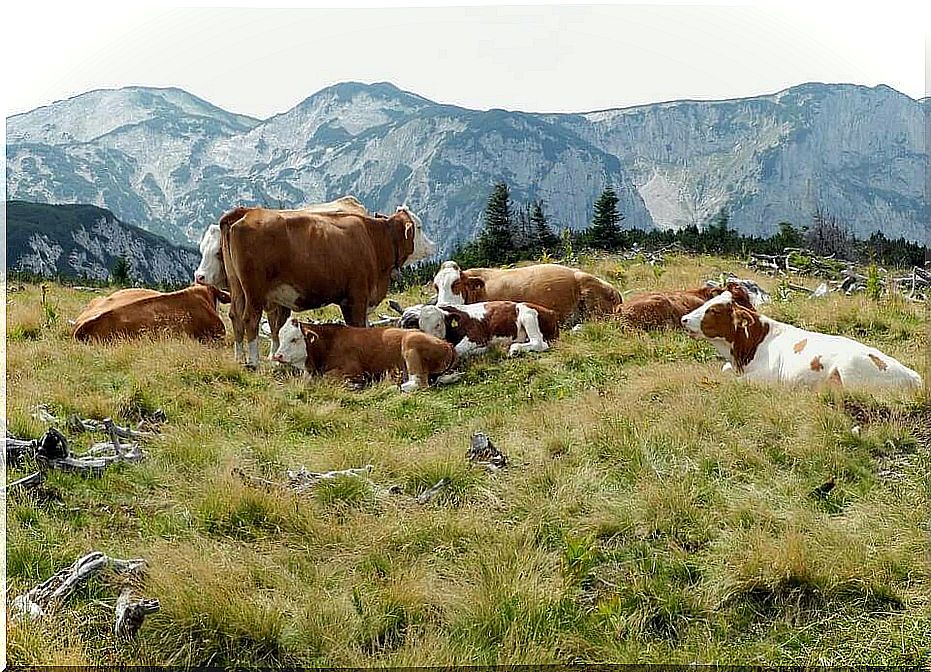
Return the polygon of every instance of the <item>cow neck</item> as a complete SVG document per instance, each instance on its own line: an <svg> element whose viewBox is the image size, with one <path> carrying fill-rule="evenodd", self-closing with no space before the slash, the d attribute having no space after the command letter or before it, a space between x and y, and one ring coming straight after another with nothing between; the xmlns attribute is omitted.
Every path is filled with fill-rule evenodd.
<svg viewBox="0 0 931 672"><path fill-rule="evenodd" d="M734 336L731 346L731 354L732 364L737 373L742 373L747 365L753 360L759 347L770 331L771 327L765 317L750 312L750 322L744 327L734 328Z"/></svg>
<svg viewBox="0 0 931 672"><path fill-rule="evenodd" d="M400 243L399 233L396 229L393 218L390 217L385 220L385 224L389 230L391 239L391 243L394 259L392 270L400 271L401 267L400 255L399 253Z"/></svg>

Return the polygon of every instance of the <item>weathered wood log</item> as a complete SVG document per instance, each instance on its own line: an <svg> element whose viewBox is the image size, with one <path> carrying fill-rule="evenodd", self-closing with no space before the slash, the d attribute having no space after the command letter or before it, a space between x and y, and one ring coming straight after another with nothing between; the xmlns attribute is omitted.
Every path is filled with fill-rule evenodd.
<svg viewBox="0 0 931 672"><path fill-rule="evenodd" d="M3 489L3 494L8 494L17 490L25 490L37 487L43 483L45 478L43 472L36 472L34 473L7 484Z"/></svg>
<svg viewBox="0 0 931 672"><path fill-rule="evenodd" d="M403 315L404 311L399 302L393 299L389 299L388 304L389 308L396 312L399 315Z"/></svg>
<svg viewBox="0 0 931 672"><path fill-rule="evenodd" d="M299 493L305 492L322 481L329 480L344 476L358 477L362 476L366 476L374 469L373 465L367 465L362 468L354 468L324 472L309 472L302 466L299 471L288 470L287 475L290 488Z"/></svg>
<svg viewBox="0 0 931 672"><path fill-rule="evenodd" d="M116 602L114 632L117 638L124 639L130 639L134 638L147 615L159 611L160 605L158 598L133 598L131 588L124 588Z"/></svg>
<svg viewBox="0 0 931 672"><path fill-rule="evenodd" d="M70 566L58 572L29 591L15 598L10 605L14 618L38 618L54 612L77 587L93 576L107 569L121 574L138 572L144 568L146 562L142 559L126 560L111 558L99 551L94 551L80 558Z"/></svg>
<svg viewBox="0 0 931 672"><path fill-rule="evenodd" d="M426 490L417 497L417 502L422 505L430 502L442 489L448 485L449 482L447 478L442 478L430 488Z"/></svg>

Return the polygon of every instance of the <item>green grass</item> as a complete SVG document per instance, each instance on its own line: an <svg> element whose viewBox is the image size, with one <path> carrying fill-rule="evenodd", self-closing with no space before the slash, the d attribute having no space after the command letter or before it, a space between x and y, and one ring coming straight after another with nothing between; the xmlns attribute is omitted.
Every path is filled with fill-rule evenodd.
<svg viewBox="0 0 931 672"><path fill-rule="evenodd" d="M134 643L117 643L109 636L118 587L107 577L94 579L71 598L57 619L8 625L8 655L13 664L240 665L349 667L567 663L931 664L931 557L928 553L931 413L929 393L837 393L737 382L723 373L712 349L677 332L642 334L605 321L563 335L548 352L511 359L498 352L467 363L461 383L405 396L389 380L356 392L330 380L303 381L265 365L255 373L234 364L230 345L209 346L183 338L84 344L71 341L66 320L77 314L88 296L52 285L49 298L61 319L46 326L38 286L29 286L8 304L8 422L11 432L37 438L46 428L30 415L33 405L46 402L53 412L134 422L159 407L168 415L159 437L146 442L146 461L112 468L99 481L53 472L41 490L8 501L7 558L9 600L92 549L149 562L139 588L163 606L147 620ZM870 342L931 378L925 307L884 295L878 301L862 297L794 298L764 307L772 317ZM634 290L691 287L726 270L748 275L736 261L710 257L675 257L658 273L641 264L599 261L593 270ZM250 486L233 471L283 482L286 469L331 470L368 465L377 488L353 478L335 479L305 496ZM468 464L465 454L473 432L483 431L509 456L509 467L494 474ZM426 505L414 498L444 477L449 484ZM102 437L67 433L78 452ZM406 305L427 298L417 287L394 297ZM812 492L833 477L836 486L824 497ZM6 470L9 480L30 472L26 464ZM751 276L772 290L774 279Z"/></svg>

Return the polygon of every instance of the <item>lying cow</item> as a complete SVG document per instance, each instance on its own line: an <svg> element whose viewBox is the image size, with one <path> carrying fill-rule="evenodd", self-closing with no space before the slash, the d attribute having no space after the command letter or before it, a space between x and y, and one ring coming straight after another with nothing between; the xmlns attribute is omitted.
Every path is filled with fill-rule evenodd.
<svg viewBox="0 0 931 672"><path fill-rule="evenodd" d="M318 373L355 381L366 378L377 378L394 371L406 371L409 379L401 385L401 391L408 392L429 385L430 377L444 373L454 365L457 358L455 349L447 342L421 332L407 329L354 327L338 324L308 324L291 318L282 327L279 334L279 345L272 360L291 365L304 371L306 375Z"/></svg>
<svg viewBox="0 0 931 672"><path fill-rule="evenodd" d="M217 310L217 302L229 303L229 295L215 287L196 285L179 291L166 293L145 289L132 289L120 290L108 296L95 299L82 312L75 321L73 335L75 339L81 340L136 336L140 334L156 332L181 333L202 340L221 338L225 335L225 328Z"/></svg>
<svg viewBox="0 0 931 672"><path fill-rule="evenodd" d="M558 336L559 330L555 313L547 308L526 303L517 303L509 301L490 301L458 306L415 306L406 310L400 321L400 326L407 328L418 328L422 331L454 344L458 356L480 354L486 351L489 346L498 344L509 345L509 355L513 356L526 351L546 351L549 347L547 341Z"/></svg>
<svg viewBox="0 0 931 672"><path fill-rule="evenodd" d="M194 283L212 285L224 290L229 290L229 280L223 256L221 228L231 225L253 210L263 210L256 207L238 207L223 214L218 224L210 225L204 234L200 244L202 259L194 274ZM358 199L351 195L347 195L329 202L309 205L303 208L277 211L284 214L305 213L347 213L368 215L369 211L365 207ZM277 347L278 331L290 315L291 311L288 307L273 303L269 303L266 308L271 335L270 359ZM242 341L240 337L234 345L236 360L242 359ZM240 320L239 314L231 307L231 319Z"/></svg>
<svg viewBox="0 0 931 672"><path fill-rule="evenodd" d="M872 385L916 389L921 386L921 378L918 373L878 350L842 336L830 335L809 331L771 319L737 303L731 291L725 291L682 318L681 322L692 337L709 340L726 361L725 370L732 369L744 380L778 381L811 385L822 382L846 386Z"/></svg>
<svg viewBox="0 0 931 672"><path fill-rule="evenodd" d="M497 300L532 303L553 310L559 322L578 321L584 317L613 313L622 302L621 294L611 285L588 273L557 264L539 264L510 269L478 268L462 271L454 261L443 262L433 281L437 294L436 305L461 305Z"/></svg>
<svg viewBox="0 0 931 672"><path fill-rule="evenodd" d="M755 308L751 297L743 286L737 283L729 283L723 287L707 286L693 289L662 292L647 292L629 297L626 302L618 307L615 314L623 324L635 329L650 330L668 328L679 329L681 324L682 317L727 290L731 291L735 299L739 304L751 309Z"/></svg>

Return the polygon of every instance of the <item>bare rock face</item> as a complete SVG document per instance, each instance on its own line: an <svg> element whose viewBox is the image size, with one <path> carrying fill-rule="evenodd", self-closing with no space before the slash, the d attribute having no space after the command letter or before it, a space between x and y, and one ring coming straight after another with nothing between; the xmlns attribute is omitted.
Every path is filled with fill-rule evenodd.
<svg viewBox="0 0 931 672"><path fill-rule="evenodd" d="M228 113L179 90L130 88L89 93L7 119L7 188L11 198L50 203L93 203L111 209L121 221L140 226L178 242L193 243L220 214L234 205L299 206L352 192L373 210L386 212L405 202L422 216L427 233L439 241L442 253L476 233L493 182L506 179L516 202L543 199L552 224L579 229L589 224L594 201L608 183L616 187L626 227L703 225L727 206L731 225L744 233L773 234L781 220L805 226L819 205L838 217L862 238L880 228L887 236L926 240L923 102L914 100L887 87L805 84L771 95L727 101L683 101L580 114L533 114L500 110L477 111L436 103L388 84L344 83L321 90L287 112L262 121Z"/></svg>
<svg viewBox="0 0 931 672"><path fill-rule="evenodd" d="M117 260L122 257L128 262L130 279L148 283L187 284L201 257L196 249L176 245L159 236L121 222L109 211L91 205L47 205L9 200L7 204L7 264L10 269L30 272L44 276L84 277L99 280L107 280Z"/></svg>

